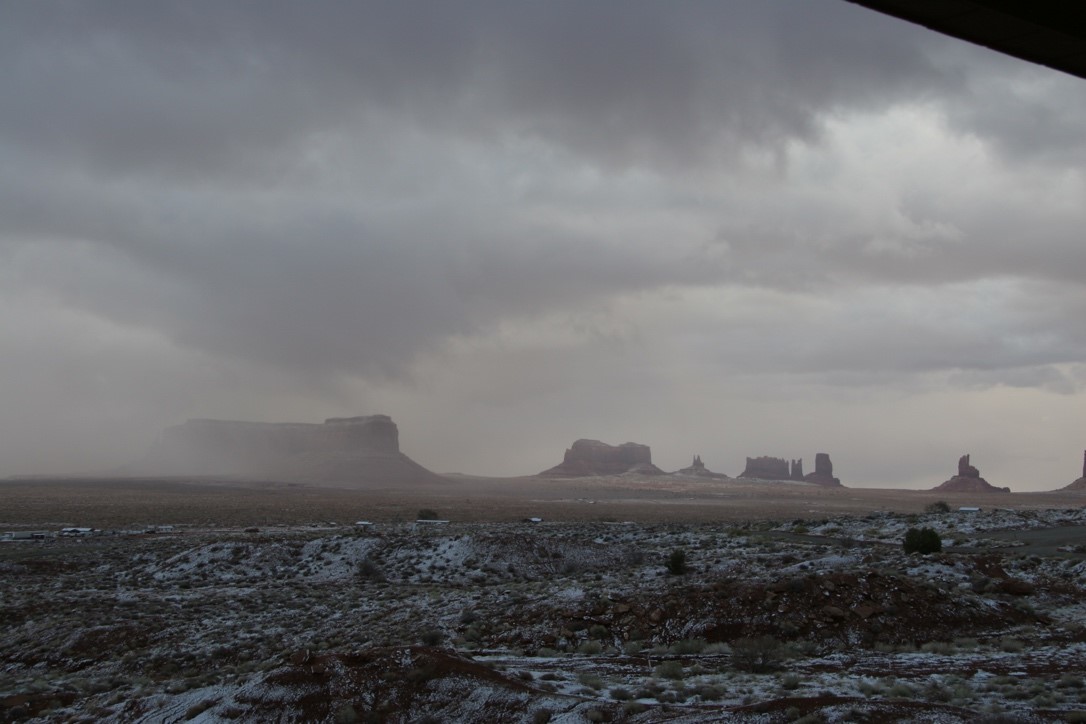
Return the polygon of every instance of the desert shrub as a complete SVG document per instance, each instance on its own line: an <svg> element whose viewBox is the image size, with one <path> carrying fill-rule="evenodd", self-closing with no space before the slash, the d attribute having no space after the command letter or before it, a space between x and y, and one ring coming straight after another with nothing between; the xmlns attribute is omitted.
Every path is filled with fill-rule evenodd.
<svg viewBox="0 0 1086 724"><path fill-rule="evenodd" d="M627 701L633 699L633 693L623 687L615 687L610 690L609 694L611 698L617 701Z"/></svg>
<svg viewBox="0 0 1086 724"><path fill-rule="evenodd" d="M711 684L704 683L695 688L695 693L704 701L710 701L722 698L726 692L722 687Z"/></svg>
<svg viewBox="0 0 1086 724"><path fill-rule="evenodd" d="M930 514L945 513L950 513L950 506L946 501L940 500L932 503L926 506L925 511Z"/></svg>
<svg viewBox="0 0 1086 724"><path fill-rule="evenodd" d="M443 633L437 629L430 629L423 632L420 636L420 641L427 646L438 646L443 641L444 637Z"/></svg>
<svg viewBox="0 0 1086 724"><path fill-rule="evenodd" d="M662 663L655 667L654 671L654 675L661 678L676 680L681 680L683 677L683 668L681 662L674 660L669 660Z"/></svg>
<svg viewBox="0 0 1086 724"><path fill-rule="evenodd" d="M588 633L591 638L596 639L610 638L610 632L606 627L598 624L595 624L589 628Z"/></svg>
<svg viewBox="0 0 1086 724"><path fill-rule="evenodd" d="M909 554L914 553L927 554L941 551L942 547L942 542L937 532L930 528L925 527L920 529L912 528L908 529L904 537L903 546L905 553Z"/></svg>
<svg viewBox="0 0 1086 724"><path fill-rule="evenodd" d="M738 639L731 644L733 665L737 668L745 671L758 672L767 672L779 668L787 653L786 647L779 640L769 635L755 637L746 637Z"/></svg>
<svg viewBox="0 0 1086 724"><path fill-rule="evenodd" d="M702 638L693 638L691 639L683 639L672 644L668 649L673 653L683 655L697 654L703 652L708 643Z"/></svg>
<svg viewBox="0 0 1086 724"><path fill-rule="evenodd" d="M588 672L581 672L578 676L579 683L591 689L596 690L600 689L602 686L602 680L598 675Z"/></svg>
<svg viewBox="0 0 1086 724"><path fill-rule="evenodd" d="M797 689L802 680L798 674L790 672L783 675L780 680L780 684L783 689L792 690Z"/></svg>
<svg viewBox="0 0 1086 724"><path fill-rule="evenodd" d="M540 709L533 712L532 719L533 724L547 724L551 719L554 713L549 709Z"/></svg>
<svg viewBox="0 0 1086 724"><path fill-rule="evenodd" d="M439 514L432 509L427 508L423 508L418 511L417 515L417 519L422 520L435 520L439 519Z"/></svg>
<svg viewBox="0 0 1086 724"><path fill-rule="evenodd" d="M1025 645L1021 640L1010 637L1004 637L1000 642L1000 649L1005 652L1014 653L1018 653L1024 650Z"/></svg>
<svg viewBox="0 0 1086 724"><path fill-rule="evenodd" d="M577 649L577 653L588 655L596 655L602 652L602 645L599 641L593 640L589 640L580 644Z"/></svg>
<svg viewBox="0 0 1086 724"><path fill-rule="evenodd" d="M948 642L942 642L935 641L922 644L920 648L921 652L947 655L954 653L955 649L954 645Z"/></svg>
<svg viewBox="0 0 1086 724"><path fill-rule="evenodd" d="M357 712L351 704L347 703L340 707L335 716L335 720L336 724L353 724L358 720L358 716Z"/></svg>
<svg viewBox="0 0 1086 724"><path fill-rule="evenodd" d="M1057 686L1061 688L1071 688L1078 689L1083 687L1083 680L1081 676L1071 673L1064 673L1059 680Z"/></svg>
<svg viewBox="0 0 1086 724"><path fill-rule="evenodd" d="M363 580L384 581L384 576L380 568L374 561L369 558L365 558L358 562L356 566L356 575L359 579Z"/></svg>
<svg viewBox="0 0 1086 724"><path fill-rule="evenodd" d="M886 695L891 698L910 698L914 696L915 692L913 688L904 682L896 682L886 691Z"/></svg>
<svg viewBox="0 0 1086 724"><path fill-rule="evenodd" d="M667 571L673 575L681 575L686 573L688 569L686 559L686 553L684 549L679 548L672 551L667 560L666 565Z"/></svg>

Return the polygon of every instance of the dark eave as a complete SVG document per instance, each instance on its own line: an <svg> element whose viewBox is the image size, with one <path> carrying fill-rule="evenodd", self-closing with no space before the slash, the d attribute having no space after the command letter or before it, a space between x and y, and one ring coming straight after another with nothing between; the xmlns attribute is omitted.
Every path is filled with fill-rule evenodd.
<svg viewBox="0 0 1086 724"><path fill-rule="evenodd" d="M1044 65L1086 79L1086 3L1082 0L848 0L874 10L919 24L942 33L984 46L1029 61Z"/></svg>

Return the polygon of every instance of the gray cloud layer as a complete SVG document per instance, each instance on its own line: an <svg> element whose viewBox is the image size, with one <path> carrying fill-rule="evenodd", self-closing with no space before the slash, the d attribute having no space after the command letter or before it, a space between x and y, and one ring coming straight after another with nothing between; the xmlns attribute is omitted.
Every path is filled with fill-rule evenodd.
<svg viewBox="0 0 1086 724"><path fill-rule="evenodd" d="M542 403L529 392L539 382L621 416L619 383L648 386L657 403L741 392L721 377L769 390L785 376L813 398L824 388L940 386L946 395L1031 389L1030 411L1043 409L1052 394L1082 398L1086 354L1083 228L1086 90L1080 81L959 43L836 0L811 2L647 3L432 3L62 2L10 3L0 8L0 95L14 100L0 115L0 302L10 313L0 350L10 362L0 380L3 419L5 469L71 468L121 457L147 429L191 415L291 417L384 411L415 424L439 466L479 469L462 453L437 441L452 419L481 440L515 426L434 384L471 388L483 369L508 415L528 415ZM579 434L558 410L523 430L553 448ZM689 357L696 374L663 375L653 345ZM85 420L116 419L107 442L83 433ZM511 457L481 471L526 472L536 460ZM57 457L27 425L81 454ZM628 433L650 443L661 422ZM707 407L699 417L708 430L719 422ZM607 364L630 365L607 381Z"/></svg>

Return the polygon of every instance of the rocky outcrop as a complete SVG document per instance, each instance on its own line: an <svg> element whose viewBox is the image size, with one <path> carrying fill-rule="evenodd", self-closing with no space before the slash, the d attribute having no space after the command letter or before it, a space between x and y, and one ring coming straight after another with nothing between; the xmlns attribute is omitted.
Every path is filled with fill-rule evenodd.
<svg viewBox="0 0 1086 724"><path fill-rule="evenodd" d="M762 456L754 458L747 457L745 467L739 478L751 478L767 480L791 480L791 472L788 460L767 456Z"/></svg>
<svg viewBox="0 0 1086 724"><path fill-rule="evenodd" d="M754 458L746 457L746 467L739 477L765 480L806 482L827 487L841 486L840 480L834 477L832 464L827 453L817 453L815 464L815 472L805 475L803 471L803 459L786 460L781 458L765 456Z"/></svg>
<svg viewBox="0 0 1086 724"><path fill-rule="evenodd" d="M329 418L322 424L300 423L269 423L207 419L193 419L165 430L148 455L135 468L161 475L237 475L278 479L400 484L406 482L443 480L400 452L397 426L386 414L346 418Z"/></svg>
<svg viewBox="0 0 1086 724"><path fill-rule="evenodd" d="M958 493L987 493L1010 492L1009 487L995 487L981 477L978 469L970 463L970 454L965 454L958 461L958 474L936 487L931 491Z"/></svg>
<svg viewBox="0 0 1086 724"><path fill-rule="evenodd" d="M706 467L702 461L699 455L695 455L692 464L685 468L676 471L675 475L686 476L723 480L730 480L731 478L725 474L713 472Z"/></svg>
<svg viewBox="0 0 1086 724"><path fill-rule="evenodd" d="M1063 488L1063 490L1086 490L1086 451L1084 451L1084 456L1082 476Z"/></svg>
<svg viewBox="0 0 1086 724"><path fill-rule="evenodd" d="M828 487L841 487L841 483L839 479L833 476L833 467L832 462L828 453L817 453L815 460L815 471L803 477L806 482Z"/></svg>
<svg viewBox="0 0 1086 724"><path fill-rule="evenodd" d="M660 475L664 472L651 463L651 449L646 445L629 442L616 446L610 445L597 440L579 439L565 452L563 462L539 474L545 477L580 477L606 475L618 475L626 473L650 475Z"/></svg>

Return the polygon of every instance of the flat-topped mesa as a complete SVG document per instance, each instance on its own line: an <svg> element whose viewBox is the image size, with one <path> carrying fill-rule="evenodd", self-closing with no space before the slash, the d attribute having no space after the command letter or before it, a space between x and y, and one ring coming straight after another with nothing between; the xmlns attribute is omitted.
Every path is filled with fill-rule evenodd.
<svg viewBox="0 0 1086 724"><path fill-rule="evenodd" d="M629 442L614 446L593 439L579 439L565 452L563 462L539 474L545 477L577 477L631 473L651 475L660 475L664 472L652 464L650 447L646 445Z"/></svg>
<svg viewBox="0 0 1086 724"><path fill-rule="evenodd" d="M806 475L803 479L807 482L828 487L843 487L839 479L833 476L833 467L832 462L828 453L817 453L815 460L815 472Z"/></svg>
<svg viewBox="0 0 1086 724"><path fill-rule="evenodd" d="M792 469L786 459L767 456L761 456L755 458L747 457L744 471L740 474L739 478L750 478L779 481L792 479Z"/></svg>
<svg viewBox="0 0 1086 724"><path fill-rule="evenodd" d="M238 475L279 478L398 483L409 480L437 480L437 476L400 453L397 426L388 415L378 415L343 418L330 418L321 423L274 423L205 419L193 419L166 429L148 455L136 467L161 474Z"/></svg>
<svg viewBox="0 0 1086 724"><path fill-rule="evenodd" d="M168 428L163 433L164 441L217 450L235 455L295 454L305 452L357 451L394 454L399 453L398 428L388 415L373 415L347 418L329 418L323 424L309 423L272 423L207 419L191 419L182 424Z"/></svg>
<svg viewBox="0 0 1086 724"><path fill-rule="evenodd" d="M970 454L965 454L958 461L958 474L931 490L940 492L987 493L1010 492L1010 488L993 486L980 476L979 470L970 463Z"/></svg>

